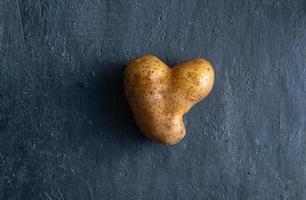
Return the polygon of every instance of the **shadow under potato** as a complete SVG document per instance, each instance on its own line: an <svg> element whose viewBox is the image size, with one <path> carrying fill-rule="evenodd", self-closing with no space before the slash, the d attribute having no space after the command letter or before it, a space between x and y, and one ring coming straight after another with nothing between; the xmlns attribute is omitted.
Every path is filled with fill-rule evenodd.
<svg viewBox="0 0 306 200"><path fill-rule="evenodd" d="M131 139L139 142L141 141L145 141L146 139L137 126L124 94L123 81L123 75L124 65L109 65L103 65L104 71L96 75L96 83L98 107L99 111L101 115L101 120L104 124L107 130L112 137L121 137L117 140L129 140Z"/></svg>

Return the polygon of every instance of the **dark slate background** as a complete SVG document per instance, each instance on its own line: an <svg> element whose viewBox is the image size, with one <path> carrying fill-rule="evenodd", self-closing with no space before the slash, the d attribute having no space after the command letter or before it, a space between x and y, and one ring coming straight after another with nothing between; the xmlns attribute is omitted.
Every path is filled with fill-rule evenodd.
<svg viewBox="0 0 306 200"><path fill-rule="evenodd" d="M243 0L239 1L213 0L72 0L0 0L0 200L38 199L45 200L154 199L171 199L264 200L306 200L306 194L306 1ZM158 56L170 65L195 57L205 57L213 64L216 74L215 86L209 97L194 107L185 117L188 133L185 139L176 146L162 146L145 139L136 126L124 97L122 87L122 69L129 60L147 52Z"/></svg>

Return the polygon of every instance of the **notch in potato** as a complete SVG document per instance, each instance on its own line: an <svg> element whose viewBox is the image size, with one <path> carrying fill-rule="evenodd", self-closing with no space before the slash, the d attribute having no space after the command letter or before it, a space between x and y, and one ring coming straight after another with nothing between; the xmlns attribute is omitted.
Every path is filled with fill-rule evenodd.
<svg viewBox="0 0 306 200"><path fill-rule="evenodd" d="M124 71L124 91L128 102L130 106L137 124L142 132L149 138L156 142L163 144L168 144L172 145L177 143L183 139L186 133L186 129L183 120L183 115L190 110L192 106L206 97L212 89L214 82L214 71L212 66L207 60L199 58L188 60L178 64L171 68L158 58L151 55L144 55L129 62Z"/></svg>

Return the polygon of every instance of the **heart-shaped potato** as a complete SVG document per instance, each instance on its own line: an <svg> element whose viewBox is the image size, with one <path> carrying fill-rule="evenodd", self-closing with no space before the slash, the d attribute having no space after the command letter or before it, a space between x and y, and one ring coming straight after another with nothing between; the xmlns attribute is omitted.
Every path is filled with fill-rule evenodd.
<svg viewBox="0 0 306 200"><path fill-rule="evenodd" d="M214 71L212 65L207 61L203 59L194 59L183 62L171 68L155 56L149 55L145 55L131 61L126 67L124 73L124 88L126 97L131 108L135 119L142 132L149 138L159 143L166 144L176 144L184 137L186 132L183 120L183 115L195 104L207 96L210 92L213 86L214 80Z"/></svg>

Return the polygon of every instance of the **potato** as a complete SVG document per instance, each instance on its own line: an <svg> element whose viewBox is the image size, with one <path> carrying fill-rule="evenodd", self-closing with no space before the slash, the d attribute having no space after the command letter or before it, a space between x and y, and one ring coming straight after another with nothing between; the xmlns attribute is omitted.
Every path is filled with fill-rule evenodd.
<svg viewBox="0 0 306 200"><path fill-rule="evenodd" d="M124 88L127 99L132 111L137 124L143 133L152 140L162 144L175 144L182 140L185 135L186 131L182 116L195 104L207 96L210 92L214 83L214 71L212 65L207 61L201 58L188 60L177 65L172 68L168 67L166 64L156 57L151 55L144 55L129 62L124 71Z"/></svg>

